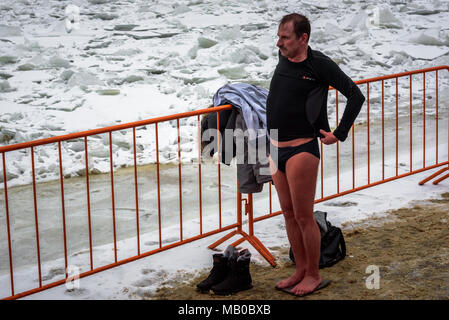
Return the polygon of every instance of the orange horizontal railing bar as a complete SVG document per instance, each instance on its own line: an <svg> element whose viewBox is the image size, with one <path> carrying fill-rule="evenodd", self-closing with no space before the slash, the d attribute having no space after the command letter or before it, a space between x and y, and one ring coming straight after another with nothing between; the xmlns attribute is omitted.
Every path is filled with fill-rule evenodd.
<svg viewBox="0 0 449 320"><path fill-rule="evenodd" d="M0 153L47 144L76 139L94 135L108 133L112 131L116 131L129 129L135 127L158 123L173 120L214 112L231 109L232 105L225 105L212 108L204 109L181 113L170 115L144 120L118 125L111 126L100 128L74 133L31 141L10 145L0 147Z"/></svg>
<svg viewBox="0 0 449 320"><path fill-rule="evenodd" d="M378 81L384 80L393 79L397 77L410 76L408 75L420 74L434 71L439 70L445 69L449 71L449 66L448 66L442 65L444 66L432 67L426 68L409 71L393 74L382 76L365 79L356 81L353 82L356 84L363 84Z"/></svg>

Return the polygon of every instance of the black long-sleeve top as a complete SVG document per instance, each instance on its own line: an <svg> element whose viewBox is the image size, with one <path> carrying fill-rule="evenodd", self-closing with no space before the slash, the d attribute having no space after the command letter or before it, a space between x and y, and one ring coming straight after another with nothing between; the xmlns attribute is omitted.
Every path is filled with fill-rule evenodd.
<svg viewBox="0 0 449 320"><path fill-rule="evenodd" d="M279 61L271 81L269 93L267 100L267 130L278 129L277 141L288 141L296 138L322 136L319 132L320 129L330 131L327 115L327 101L329 85L341 92L348 100L342 117L337 128L332 132L341 141L345 140L352 125L359 113L364 102L365 98L358 87L338 66L335 62L321 52L313 50L309 47L307 59L297 63L290 61L279 53Z"/></svg>

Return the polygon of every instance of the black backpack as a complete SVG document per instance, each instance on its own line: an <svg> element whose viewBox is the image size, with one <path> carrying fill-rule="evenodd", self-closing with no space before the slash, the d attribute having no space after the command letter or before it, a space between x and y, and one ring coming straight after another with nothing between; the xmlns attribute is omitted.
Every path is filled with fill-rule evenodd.
<svg viewBox="0 0 449 320"><path fill-rule="evenodd" d="M320 255L319 268L331 267L346 256L346 247L344 238L341 229L332 225L327 219L327 213L320 211L315 211L314 213L315 219L320 229L321 237L321 251ZM291 260L295 263L294 255L290 246L289 255Z"/></svg>

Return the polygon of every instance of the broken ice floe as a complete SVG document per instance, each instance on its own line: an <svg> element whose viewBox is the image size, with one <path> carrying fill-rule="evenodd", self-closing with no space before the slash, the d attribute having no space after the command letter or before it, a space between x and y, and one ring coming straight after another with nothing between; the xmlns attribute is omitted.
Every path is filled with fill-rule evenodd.
<svg viewBox="0 0 449 320"><path fill-rule="evenodd" d="M3 93L15 91L17 90L16 88L12 88L10 84L7 80L3 80L5 81L0 81L0 92L4 92Z"/></svg>
<svg viewBox="0 0 449 320"><path fill-rule="evenodd" d="M368 21L370 21L372 25L379 27L390 28L397 28L399 29L403 27L403 25L401 21L395 17L393 13L387 7L383 8L378 8L377 6L374 10L373 17Z"/></svg>
<svg viewBox="0 0 449 320"><path fill-rule="evenodd" d="M11 26L0 24L0 37L18 37L23 35L23 33L20 27L12 26Z"/></svg>
<svg viewBox="0 0 449 320"><path fill-rule="evenodd" d="M391 47L393 53L399 53L406 56L409 56L414 59L432 60L449 53L449 47L439 47L423 45L413 44L402 45L397 44L389 46Z"/></svg>
<svg viewBox="0 0 449 320"><path fill-rule="evenodd" d="M202 36L198 38L198 44L199 48L207 49L208 48L215 46L218 42L214 40Z"/></svg>
<svg viewBox="0 0 449 320"><path fill-rule="evenodd" d="M441 30L437 29L431 29L418 33L417 35L416 33L406 38L407 41L411 43L424 45L437 46L449 46L449 39L447 36L444 38L441 36L442 34Z"/></svg>
<svg viewBox="0 0 449 320"><path fill-rule="evenodd" d="M81 71L76 72L71 75L67 82L68 87L79 86L102 85L104 84L97 76L92 73L88 71L81 70Z"/></svg>
<svg viewBox="0 0 449 320"><path fill-rule="evenodd" d="M80 11L79 7L75 5L69 4L65 9L65 20L66 32L71 34L72 30L79 30L80 28L80 24L79 26L80 20Z"/></svg>

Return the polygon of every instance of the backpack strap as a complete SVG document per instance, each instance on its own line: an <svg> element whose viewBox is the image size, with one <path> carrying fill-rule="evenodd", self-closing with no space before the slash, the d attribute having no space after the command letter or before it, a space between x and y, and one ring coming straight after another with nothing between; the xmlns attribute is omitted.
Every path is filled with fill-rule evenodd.
<svg viewBox="0 0 449 320"><path fill-rule="evenodd" d="M342 252L342 257L343 259L346 255L346 246L342 231L341 230L340 228L341 237L340 238L340 244Z"/></svg>

